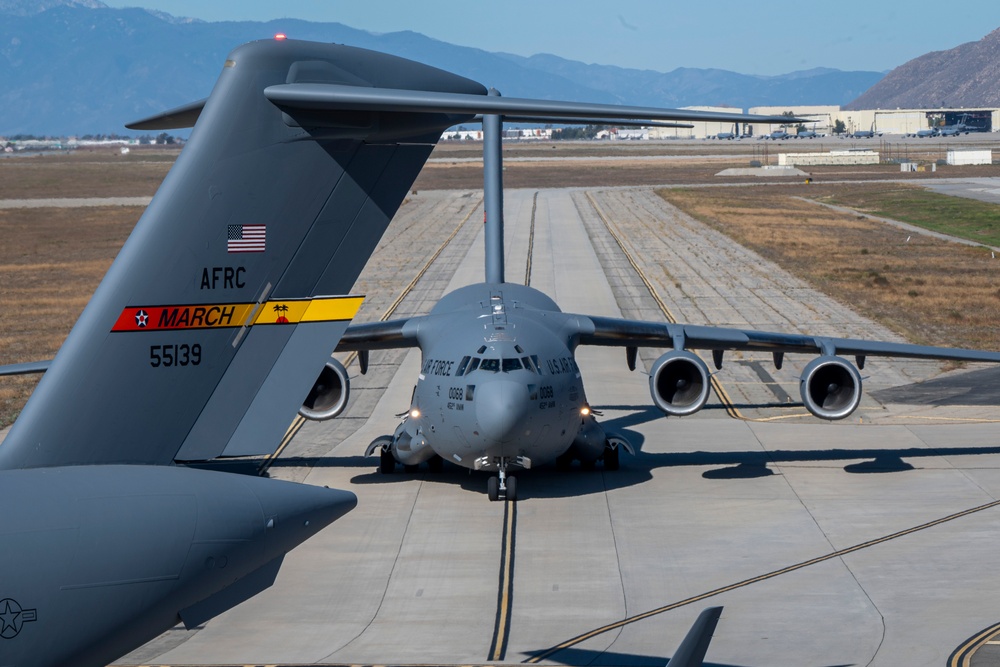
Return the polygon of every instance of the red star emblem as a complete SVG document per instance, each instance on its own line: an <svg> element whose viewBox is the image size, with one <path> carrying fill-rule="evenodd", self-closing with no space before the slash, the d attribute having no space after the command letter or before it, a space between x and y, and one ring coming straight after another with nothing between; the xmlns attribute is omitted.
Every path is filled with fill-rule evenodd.
<svg viewBox="0 0 1000 667"><path fill-rule="evenodd" d="M148 322L149 317L147 312L141 309L135 314L136 326L142 328L146 327Z"/></svg>

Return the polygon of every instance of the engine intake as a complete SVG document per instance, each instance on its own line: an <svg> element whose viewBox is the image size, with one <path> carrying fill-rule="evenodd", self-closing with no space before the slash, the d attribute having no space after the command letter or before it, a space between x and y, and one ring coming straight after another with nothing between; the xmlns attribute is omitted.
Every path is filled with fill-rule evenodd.
<svg viewBox="0 0 1000 667"><path fill-rule="evenodd" d="M348 403L350 382L347 371L339 361L331 358L326 364L322 370L299 411L299 415L307 419L315 421L324 421L335 417L342 413Z"/></svg>
<svg viewBox="0 0 1000 667"><path fill-rule="evenodd" d="M683 416L695 413L706 404L709 394L709 369L701 358L691 352L676 350L662 355L654 364L649 377L650 391L655 405L668 415Z"/></svg>
<svg viewBox="0 0 1000 667"><path fill-rule="evenodd" d="M815 416L823 419L834 420L842 419L850 415L859 405L862 392L862 381L858 370L846 360L838 356L824 355L815 359L806 366L800 379L800 392L805 407Z"/></svg>

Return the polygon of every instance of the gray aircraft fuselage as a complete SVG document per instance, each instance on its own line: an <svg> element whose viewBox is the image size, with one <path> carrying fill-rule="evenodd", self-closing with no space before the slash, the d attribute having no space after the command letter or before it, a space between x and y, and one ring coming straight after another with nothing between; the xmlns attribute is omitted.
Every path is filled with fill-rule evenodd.
<svg viewBox="0 0 1000 667"><path fill-rule="evenodd" d="M552 299L532 288L509 283L497 284L481 283L461 288L445 296L420 323L417 336L422 353L422 365L406 421L397 430L395 455L400 462L410 465L426 461L434 454L463 467L495 471L501 459L521 461L524 468L550 461L567 452L574 443L588 450L580 435L592 421L567 322L575 317L562 313ZM595 439L592 450L577 453L596 461L605 447L603 437Z"/></svg>

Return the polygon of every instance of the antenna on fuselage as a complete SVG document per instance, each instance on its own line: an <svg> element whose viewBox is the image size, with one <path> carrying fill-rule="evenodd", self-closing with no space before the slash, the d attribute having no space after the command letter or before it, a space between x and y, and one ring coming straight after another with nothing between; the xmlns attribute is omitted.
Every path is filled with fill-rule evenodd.
<svg viewBox="0 0 1000 667"><path fill-rule="evenodd" d="M498 114L484 114L482 119L484 144L483 153L484 168L485 246L485 279L487 283L504 283L503 215L502 144L502 135L503 117ZM487 95L500 96L499 91L491 87Z"/></svg>

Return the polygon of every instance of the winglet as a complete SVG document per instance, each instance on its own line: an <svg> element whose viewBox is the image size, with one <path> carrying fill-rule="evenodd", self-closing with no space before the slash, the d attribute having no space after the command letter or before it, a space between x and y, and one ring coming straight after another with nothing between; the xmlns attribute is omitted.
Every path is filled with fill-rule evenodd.
<svg viewBox="0 0 1000 667"><path fill-rule="evenodd" d="M705 609L700 614L683 640L671 659L667 663L666 667L701 667L722 611L723 607L719 606Z"/></svg>

